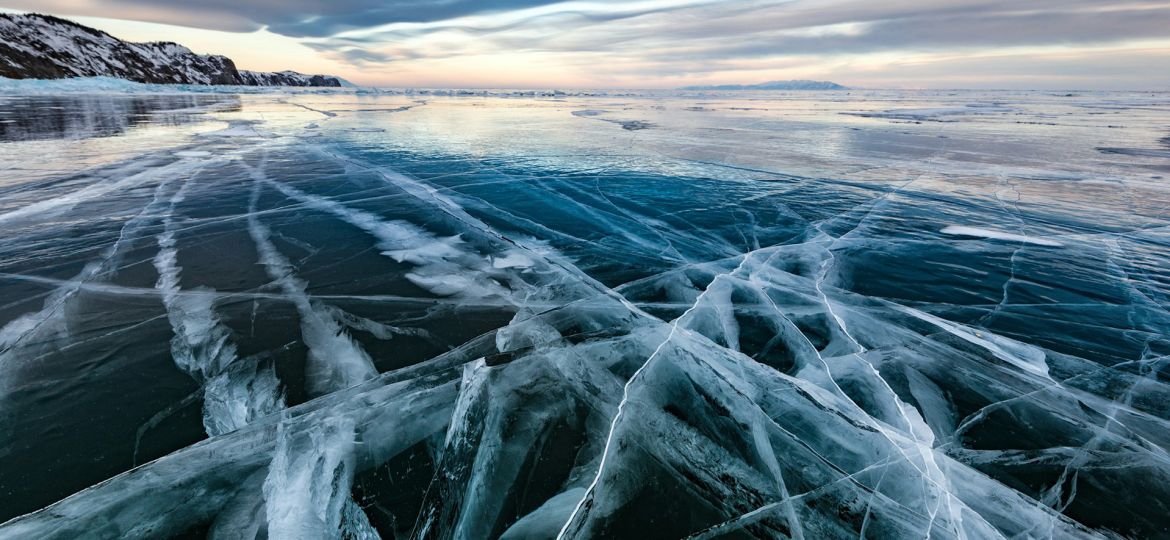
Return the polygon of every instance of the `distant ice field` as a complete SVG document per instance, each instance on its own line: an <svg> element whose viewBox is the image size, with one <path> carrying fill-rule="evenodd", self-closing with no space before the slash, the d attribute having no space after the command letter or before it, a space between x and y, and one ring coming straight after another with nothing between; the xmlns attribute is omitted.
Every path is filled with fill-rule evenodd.
<svg viewBox="0 0 1170 540"><path fill-rule="evenodd" d="M137 85L114 81L4 82L0 90L0 538L1160 538L1170 534L1170 101L1168 93L908 91L773 92L342 90L265 91Z"/></svg>

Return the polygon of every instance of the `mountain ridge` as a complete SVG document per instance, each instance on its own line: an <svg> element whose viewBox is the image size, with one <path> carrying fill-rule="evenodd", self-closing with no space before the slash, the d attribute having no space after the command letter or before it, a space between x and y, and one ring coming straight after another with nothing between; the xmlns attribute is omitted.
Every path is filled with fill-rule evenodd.
<svg viewBox="0 0 1170 540"><path fill-rule="evenodd" d="M239 70L231 59L222 55L201 55L175 42L155 42L135 43L122 40L102 31L62 18L35 14L0 14L0 76L12 79L55 79L102 76L114 77L142 83L171 84L270 86L305 86L342 87L341 78L323 75L307 75L292 71L266 72Z"/></svg>

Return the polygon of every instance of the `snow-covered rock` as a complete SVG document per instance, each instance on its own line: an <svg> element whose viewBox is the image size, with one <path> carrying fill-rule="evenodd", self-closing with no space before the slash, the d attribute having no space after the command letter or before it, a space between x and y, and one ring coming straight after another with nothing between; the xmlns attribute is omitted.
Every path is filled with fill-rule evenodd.
<svg viewBox="0 0 1170 540"><path fill-rule="evenodd" d="M239 84L251 86L319 86L338 87L343 86L339 78L322 75L308 75L288 70L277 72L260 72L244 70L238 72L240 80Z"/></svg>
<svg viewBox="0 0 1170 540"><path fill-rule="evenodd" d="M104 32L55 17L37 14L0 14L0 76L15 79L52 79L105 76L145 83L176 84L274 86L341 86L340 79L319 75L306 75L290 71L274 73L239 71L231 59L220 55L200 55L181 45L169 42L129 43L118 39Z"/></svg>

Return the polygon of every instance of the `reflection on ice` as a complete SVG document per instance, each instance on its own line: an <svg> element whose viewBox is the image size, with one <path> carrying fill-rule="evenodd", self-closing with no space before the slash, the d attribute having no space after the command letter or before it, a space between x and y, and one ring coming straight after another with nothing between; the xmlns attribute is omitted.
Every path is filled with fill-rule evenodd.
<svg viewBox="0 0 1170 540"><path fill-rule="evenodd" d="M0 97L0 142L34 140L115 136L136 125L172 125L192 122L199 114L209 111L225 111L238 110L241 102L234 96L172 94L156 96L38 96Z"/></svg>
<svg viewBox="0 0 1170 540"><path fill-rule="evenodd" d="M20 175L0 193L0 292L0 429L9 436L0 445L0 538L726 538L1151 538L1165 533L1170 500L1169 265L1168 191L1148 176L1151 155L1109 154L1132 168L1102 164L1097 148L1142 147L1166 136L1151 128L1118 131L1125 144L1101 141L1089 100L1142 100L1145 106L1111 121L1163 126L1170 105L1145 96L1101 95L1077 101L1041 95L870 95L871 101L678 96L539 98L459 98L404 105L401 96L249 96L238 111L211 112L181 138L146 146L135 158L51 176ZM1073 128L1014 123L1060 112ZM1066 138L1058 168L1044 157L1054 132ZM907 111L947 120L905 125ZM621 129L634 120L655 129Z"/></svg>

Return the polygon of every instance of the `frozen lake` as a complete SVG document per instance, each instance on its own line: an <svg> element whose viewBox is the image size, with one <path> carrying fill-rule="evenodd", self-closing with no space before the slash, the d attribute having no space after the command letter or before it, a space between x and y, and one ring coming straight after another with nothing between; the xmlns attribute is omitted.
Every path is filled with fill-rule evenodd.
<svg viewBox="0 0 1170 540"><path fill-rule="evenodd" d="M1166 537L1170 530L1170 94L1007 92L610 93L605 95L282 93L40 93L0 96L0 520L0 538L160 537L385 538L1073 538Z"/></svg>

